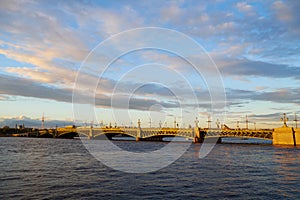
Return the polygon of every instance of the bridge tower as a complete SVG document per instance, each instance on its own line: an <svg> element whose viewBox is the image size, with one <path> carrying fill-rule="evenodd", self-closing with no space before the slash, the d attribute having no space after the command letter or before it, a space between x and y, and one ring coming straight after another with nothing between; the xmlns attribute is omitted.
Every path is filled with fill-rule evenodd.
<svg viewBox="0 0 300 200"><path fill-rule="evenodd" d="M297 130L299 129L295 129L291 127L288 127L287 124L288 118L287 118L285 113L284 113L282 118L281 116L281 121L283 121L283 126L278 128L275 128L273 134L273 144L278 145L292 145L296 146L297 144L300 145L300 131Z"/></svg>
<svg viewBox="0 0 300 200"><path fill-rule="evenodd" d="M136 141L139 141L141 137L141 131L142 133L141 127L141 123L140 119L138 119L138 123L137 132Z"/></svg>
<svg viewBox="0 0 300 200"><path fill-rule="evenodd" d="M194 131L194 141L192 142L197 143L201 142L200 132L200 128L198 126L199 121L197 117L196 116Z"/></svg>
<svg viewBox="0 0 300 200"><path fill-rule="evenodd" d="M297 125L298 120L295 112L294 115L294 120L293 120L295 123L295 128L297 129L298 128Z"/></svg>

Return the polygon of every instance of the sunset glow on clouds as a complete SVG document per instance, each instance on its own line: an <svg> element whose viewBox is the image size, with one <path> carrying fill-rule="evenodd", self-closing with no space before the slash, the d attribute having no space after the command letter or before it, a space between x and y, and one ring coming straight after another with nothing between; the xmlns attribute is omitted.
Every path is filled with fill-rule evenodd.
<svg viewBox="0 0 300 200"><path fill-rule="evenodd" d="M72 107L72 96L76 75L83 61L92 49L106 39L120 32L135 28L150 27L158 27L176 30L185 34L203 46L214 61L221 73L227 98L227 116L226 123L234 127L237 120L243 121L247 113L250 121L256 122L259 127L273 127L279 125L280 115L285 112L293 118L294 112L300 113L300 1L221 1L90 1L23 1L1 0L0 5L0 90L1 125L24 121L37 127L43 112L47 117L48 125L71 123L73 118ZM168 83L168 88L155 84L147 84L136 91L130 108L133 112L132 120L136 122L137 118L141 118L144 126L148 126L149 115L144 112L152 109L167 114L166 121L171 125L177 113L178 104L170 91L175 90L186 103L180 107L188 114L189 118L179 119L184 125L193 124L196 116L200 118L200 124L205 127L209 104L209 96L204 80L194 75L193 69L179 57L165 52L150 50L143 50L120 57L104 74L95 93L97 118L105 123L115 122L109 110L111 103L111 93L124 73L130 71L131 67L149 63L162 63L166 68L158 72L150 67L146 75L158 77ZM200 110L195 110L191 101L185 84L169 75L175 72L187 76L201 104L197 105ZM119 100L129 95L129 89L137 86L146 78L128 77L115 98ZM87 71L85 75L87 81L83 90L93 90L89 82L98 81L99 75ZM105 67L92 63L88 63L93 67ZM159 119L153 119L153 123L158 126ZM105 55L97 55L99 59L105 59ZM127 124L131 122L125 120L119 122ZM89 97L82 95L83 102ZM136 42L130 40L118 42ZM116 109L126 109L121 106ZM216 75L211 73L212 78Z"/></svg>

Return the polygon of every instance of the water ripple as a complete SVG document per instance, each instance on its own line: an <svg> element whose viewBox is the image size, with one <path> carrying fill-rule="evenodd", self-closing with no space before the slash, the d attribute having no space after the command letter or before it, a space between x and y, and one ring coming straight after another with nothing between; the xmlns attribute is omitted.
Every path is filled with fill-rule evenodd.
<svg viewBox="0 0 300 200"><path fill-rule="evenodd" d="M193 144L183 156L169 166L158 171L146 174L129 174L113 170L103 165L91 156L79 140L42 139L22 138L0 138L0 199L142 199L199 199L203 198L214 199L299 199L300 177L300 148L275 147L270 145L224 144L216 145L212 152L205 159L198 159L200 144ZM163 147L164 143L148 142L133 142L115 141L119 147L137 152L154 150Z"/></svg>

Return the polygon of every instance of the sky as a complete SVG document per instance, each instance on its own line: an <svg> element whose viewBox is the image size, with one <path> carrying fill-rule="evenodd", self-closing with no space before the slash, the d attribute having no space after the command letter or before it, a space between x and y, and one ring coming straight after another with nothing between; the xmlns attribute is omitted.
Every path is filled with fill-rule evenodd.
<svg viewBox="0 0 300 200"><path fill-rule="evenodd" d="M300 1L295 0L283 1L227 1L223 0L207 1L92 1L88 0L76 1L40 1L26 0L22 1L0 0L0 126L8 125L13 126L17 123L40 128L43 114L46 127L62 126L75 123L79 125L88 124L99 124L136 125L139 118L143 127L156 126L173 126L175 120L181 127L194 126L197 116L200 127L208 127L209 114L214 128L218 119L231 127L236 127L239 120L239 127L244 128L247 114L250 128L272 128L281 126L280 118L284 112L289 118L288 125L294 126L294 112L300 116ZM113 60L109 66L104 65L105 61L113 58L114 52L120 52L129 47L149 44L154 37L156 45L172 47L186 56L179 55L171 51L147 48L128 51ZM204 52L198 52L190 45L173 38L172 33L180 33L200 45ZM220 98L212 104L212 93L218 93L216 87L223 88L226 98ZM146 27L156 27L164 37L155 38ZM200 73L185 57L194 58L199 62L195 64L201 66ZM74 91L77 96L79 101L74 102ZM111 44L103 48L107 40ZM215 87L213 83L222 83ZM162 34L166 31L172 34ZM75 109L80 106L80 111Z"/></svg>

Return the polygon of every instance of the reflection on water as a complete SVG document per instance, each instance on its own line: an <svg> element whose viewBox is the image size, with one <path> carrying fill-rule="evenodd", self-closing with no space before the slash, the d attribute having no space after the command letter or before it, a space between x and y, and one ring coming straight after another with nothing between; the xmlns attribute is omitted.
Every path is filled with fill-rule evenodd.
<svg viewBox="0 0 300 200"><path fill-rule="evenodd" d="M277 171L278 177L280 177L287 181L297 181L297 174L300 169L299 162L300 158L300 154L299 153L295 147L281 146L277 146L273 155L273 159L277 167Z"/></svg>
<svg viewBox="0 0 300 200"><path fill-rule="evenodd" d="M79 140L42 139L24 138L0 138L0 199L62 199L66 198L73 199L182 199L200 199L204 198L215 199L299 199L300 177L300 149L292 147L283 147L268 145L228 144L217 144L211 153L203 159L199 159L198 154L201 144L192 144L185 154L175 162L167 167L155 172L144 174L130 174L114 170L105 166L92 157ZM118 146L128 150L139 152L143 149L152 150L164 146L163 142L150 142L114 141ZM101 141L96 141L99 145L101 145ZM183 145L180 141L177 145Z"/></svg>
<svg viewBox="0 0 300 200"><path fill-rule="evenodd" d="M222 138L222 143L230 143L247 144L272 144L272 140L268 140L256 138L233 138L227 137L229 138Z"/></svg>
<svg viewBox="0 0 300 200"><path fill-rule="evenodd" d="M275 146L274 149L273 157L274 165L274 170L277 175L275 177L276 181L280 182L281 184L278 190L285 198L291 198L291 199L295 196L291 195L295 193L299 195L300 195L299 185L300 158L300 153L298 148L291 146Z"/></svg>

